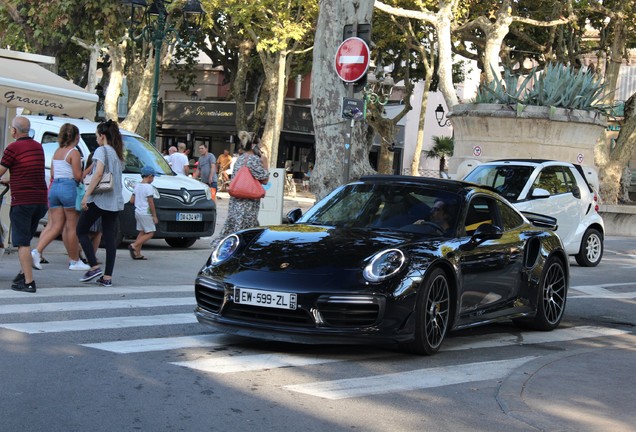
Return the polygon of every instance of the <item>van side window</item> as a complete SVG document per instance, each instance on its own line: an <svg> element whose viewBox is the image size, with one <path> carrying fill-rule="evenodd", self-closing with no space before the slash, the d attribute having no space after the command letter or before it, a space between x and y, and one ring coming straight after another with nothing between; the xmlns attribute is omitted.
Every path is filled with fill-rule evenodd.
<svg viewBox="0 0 636 432"><path fill-rule="evenodd" d="M45 132L42 137L41 144L44 144L52 142L57 142L58 135L49 132Z"/></svg>

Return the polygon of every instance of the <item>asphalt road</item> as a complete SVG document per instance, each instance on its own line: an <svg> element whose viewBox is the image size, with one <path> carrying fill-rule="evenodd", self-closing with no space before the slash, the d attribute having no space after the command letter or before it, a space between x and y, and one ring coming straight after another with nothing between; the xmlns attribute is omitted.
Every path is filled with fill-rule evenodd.
<svg viewBox="0 0 636 432"><path fill-rule="evenodd" d="M308 346L257 341L210 332L194 320L193 280L199 268L209 256L209 239L202 239L187 250L172 249L161 240L152 240L144 251L148 261L132 261L125 248L119 249L112 289L78 282L80 273L65 269L66 257L60 242L54 242L43 254L52 262L36 273L37 294L16 293L7 288L18 269L16 253L5 255L0 263L0 280L5 281L0 293L0 431L263 431L267 430L340 431L412 431L631 430L636 422L631 391L636 385L634 348L636 238L607 238L605 258L597 268L580 268L571 260L572 280L564 322L558 330L547 333L522 331L508 323L452 333L437 356L421 357L373 347L333 346ZM304 202L286 202L285 208L309 206Z"/></svg>

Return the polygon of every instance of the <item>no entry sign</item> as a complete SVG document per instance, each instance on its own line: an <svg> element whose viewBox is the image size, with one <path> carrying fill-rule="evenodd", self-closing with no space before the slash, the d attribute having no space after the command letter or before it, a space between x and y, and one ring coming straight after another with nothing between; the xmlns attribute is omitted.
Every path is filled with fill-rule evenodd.
<svg viewBox="0 0 636 432"><path fill-rule="evenodd" d="M370 51L368 46L365 41L357 37L351 37L342 42L336 53L335 60L335 69L337 74L343 81L348 83L355 82L364 77L369 66Z"/></svg>

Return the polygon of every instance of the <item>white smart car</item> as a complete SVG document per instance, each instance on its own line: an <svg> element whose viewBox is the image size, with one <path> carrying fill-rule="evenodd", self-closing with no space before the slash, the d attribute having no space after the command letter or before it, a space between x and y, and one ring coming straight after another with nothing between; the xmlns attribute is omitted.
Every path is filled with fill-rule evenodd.
<svg viewBox="0 0 636 432"><path fill-rule="evenodd" d="M603 256L604 222L598 211L598 199L593 187L588 181L584 170L581 166L565 162L546 160L533 160L511 159L483 163L477 166L462 179L466 181L492 187L521 211L543 214L557 218L558 224L557 233L560 237L568 254L573 255L579 265L591 267L599 264Z"/></svg>

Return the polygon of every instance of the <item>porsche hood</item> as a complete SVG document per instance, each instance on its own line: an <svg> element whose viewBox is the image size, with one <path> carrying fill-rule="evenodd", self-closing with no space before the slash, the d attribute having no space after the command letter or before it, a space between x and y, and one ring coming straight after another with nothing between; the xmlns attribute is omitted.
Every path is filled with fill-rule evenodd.
<svg viewBox="0 0 636 432"><path fill-rule="evenodd" d="M251 240L242 254L240 261L241 266L254 270L278 271L283 270L290 272L309 272L318 274L331 271L335 268L342 269L359 269L365 259L377 252L388 248L399 247L410 240L409 236L389 235L368 230L336 228L323 226L301 225L268 227L260 232Z"/></svg>

